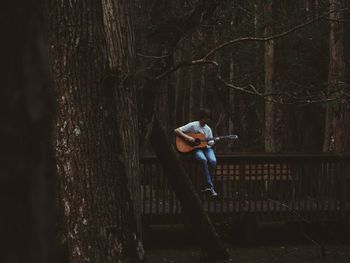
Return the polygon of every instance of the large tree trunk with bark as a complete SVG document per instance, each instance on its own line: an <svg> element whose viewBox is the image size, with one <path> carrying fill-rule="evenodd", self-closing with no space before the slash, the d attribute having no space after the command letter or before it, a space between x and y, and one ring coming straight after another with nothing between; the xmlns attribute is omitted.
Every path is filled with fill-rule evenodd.
<svg viewBox="0 0 350 263"><path fill-rule="evenodd" d="M53 253L53 220L54 216L53 179L53 162L51 144L51 125L53 109L53 102L48 55L44 12L45 8L44 1L20 1L16 0L3 2L0 12L1 19L0 32L3 37L0 43L0 81L1 85L0 98L0 157L0 204L2 211L0 219L0 245L1 249L0 262L5 263L18 263L22 262L35 263L45 263L56 262Z"/></svg>
<svg viewBox="0 0 350 263"><path fill-rule="evenodd" d="M51 0L51 47L58 101L58 117L56 127L56 143L58 171L60 178L60 193L64 209L64 232L69 245L71 262L141 262L144 256L140 235L139 195L138 164L139 163L136 101L135 88L132 78L135 65L134 37L132 19L132 1L119 1L107 0L69 3Z"/></svg>
<svg viewBox="0 0 350 263"><path fill-rule="evenodd" d="M127 183L131 196L134 208L135 219L137 224L138 232L141 233L140 206L140 180L138 171L139 165L138 136L138 124L137 103L135 83L135 74L136 60L135 41L133 19L133 1L127 0L118 1L114 0L103 0L104 22L106 33L107 45L109 50L108 54L108 58L110 69L110 74L109 78L112 82L112 86L106 87L114 89L117 92L115 97L116 103L116 114L118 125L118 136L122 144L120 150L123 150L124 163L127 165L126 169L128 181Z"/></svg>

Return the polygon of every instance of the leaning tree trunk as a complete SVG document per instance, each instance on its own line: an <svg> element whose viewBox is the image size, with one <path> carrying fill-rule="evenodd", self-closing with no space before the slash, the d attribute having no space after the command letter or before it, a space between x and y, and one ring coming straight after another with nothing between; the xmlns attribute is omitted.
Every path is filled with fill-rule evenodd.
<svg viewBox="0 0 350 263"><path fill-rule="evenodd" d="M159 120L154 115L153 129L150 138L151 144L157 156L164 168L168 171L166 174L170 183L174 190L178 199L180 200L181 206L184 211L184 215L193 227L200 237L199 243L203 249L208 255L210 259L227 259L229 256L228 252L223 245L209 217L204 211L200 200L187 173L181 163L169 141L168 141L166 133Z"/></svg>
<svg viewBox="0 0 350 263"><path fill-rule="evenodd" d="M343 19L343 11L340 11L344 4L343 0L330 0L330 8L335 11L330 13L330 22L329 55L330 55L328 75L328 93L333 93L335 96L342 97L342 92L341 90L342 86L341 81L343 80L345 73L344 46L344 23L339 21ZM348 113L347 109L349 101L345 100L337 100L339 101L332 102L327 105L326 114L325 129L323 149L324 152L333 151L342 152L345 148L347 143L346 138L346 133L348 129Z"/></svg>
<svg viewBox="0 0 350 263"><path fill-rule="evenodd" d="M58 100L58 115L56 127L56 143L58 170L61 184L61 193L64 210L64 227L70 253L70 262L141 262L144 255L139 233L139 212L137 207L139 183L137 176L139 159L138 152L137 122L135 88L132 79L135 57L131 5L131 1L122 0L80 1L74 3L51 0L51 29L52 37L51 41L52 57Z"/></svg>
<svg viewBox="0 0 350 263"><path fill-rule="evenodd" d="M44 1L4 1L0 10L0 32L3 37L0 43L0 83L1 87L0 96L0 157L0 204L2 212L0 219L0 245L1 249L0 262L5 263L18 263L22 262L35 263L55 262L53 254L53 214L54 214L52 150L50 145L53 104L48 56L46 32L44 15L43 10L45 10Z"/></svg>

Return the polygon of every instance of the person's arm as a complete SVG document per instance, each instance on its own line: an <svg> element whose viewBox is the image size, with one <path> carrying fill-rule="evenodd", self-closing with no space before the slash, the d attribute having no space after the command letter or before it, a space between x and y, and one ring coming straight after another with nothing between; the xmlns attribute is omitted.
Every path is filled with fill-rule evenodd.
<svg viewBox="0 0 350 263"><path fill-rule="evenodd" d="M209 126L209 138L213 138L212 140L208 141L208 145L211 146L213 146L214 145L216 140L218 139L213 137L213 134L211 129Z"/></svg>
<svg viewBox="0 0 350 263"><path fill-rule="evenodd" d="M187 141L189 142L193 142L191 143L195 142L195 139L193 137L189 136L185 133L179 128L178 128L174 130L175 134Z"/></svg>
<svg viewBox="0 0 350 263"><path fill-rule="evenodd" d="M175 134L187 141L193 143L195 142L195 139L192 137L186 134L188 132L192 132L193 130L193 122L192 124L191 122L187 124L174 130Z"/></svg>

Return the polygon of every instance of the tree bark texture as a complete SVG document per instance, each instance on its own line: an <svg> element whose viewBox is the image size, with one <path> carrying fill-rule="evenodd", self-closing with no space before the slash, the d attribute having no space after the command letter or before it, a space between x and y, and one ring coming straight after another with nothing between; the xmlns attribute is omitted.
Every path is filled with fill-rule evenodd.
<svg viewBox="0 0 350 263"><path fill-rule="evenodd" d="M135 86L132 79L135 65L134 37L132 19L132 1L114 1L110 0L94 1L63 2L51 0L51 50L58 101L58 116L56 126L56 138L57 166L60 179L60 189L64 210L64 230L70 251L70 262L139 262L144 260L144 253L140 235L139 190L138 169L139 159Z"/></svg>
<svg viewBox="0 0 350 263"><path fill-rule="evenodd" d="M192 67L189 72L190 73L189 80L190 84L189 85L189 105L188 114L189 112L188 119L191 121L198 119L199 105L201 95L200 91L200 83L197 82L198 77L200 73L200 71L199 73L200 68ZM193 48L193 44L195 40L195 33L191 33L190 44L190 53L189 57L190 61L195 59L194 55L193 55L195 51Z"/></svg>
<svg viewBox="0 0 350 263"><path fill-rule="evenodd" d="M328 92L335 92L335 95L342 97L342 91L338 91L341 87L345 74L344 43L344 23L337 21L344 19L343 11L338 11L342 8L344 8L344 0L330 0L329 2L331 10L336 10L335 12L331 12L329 16L330 20L329 51L328 87ZM326 113L325 130L323 151L327 152L330 151L343 152L347 145L346 133L349 127L348 123L349 119L349 102L346 100L339 100L327 104Z"/></svg>
<svg viewBox="0 0 350 263"><path fill-rule="evenodd" d="M140 212L140 195L139 186L140 184L138 170L139 165L138 136L138 125L137 102L136 91L134 77L136 60L135 41L133 19L133 1L129 1L103 0L104 22L106 33L107 45L109 50L108 55L110 70L110 74L109 79L113 81L107 85L112 84L111 88L117 92L115 97L116 103L116 114L118 125L118 134L122 144L120 149L123 150L123 162L127 165L126 169L128 181L128 186L133 204L135 217L139 233L141 233L141 222L139 214ZM113 76L115 74L120 76Z"/></svg>
<svg viewBox="0 0 350 263"><path fill-rule="evenodd" d="M0 14L1 19L0 30L3 37L0 43L0 123L0 204L2 211L0 219L0 244L1 248L0 262L7 263L18 263L22 262L35 263L43 263L56 262L53 253L53 230L54 206L53 190L54 181L53 162L51 144L51 125L53 113L53 101L47 45L45 6L43 1L20 1L16 0L2 3Z"/></svg>
<svg viewBox="0 0 350 263"><path fill-rule="evenodd" d="M175 127L178 127L188 120L185 117L185 115L188 116L187 111L188 107L186 107L186 89L188 86L188 74L187 69L181 69L177 72L176 89L175 107L175 112L176 120ZM186 59L188 55L188 41L184 40L183 46L178 53L178 57L180 61L185 60L187 60Z"/></svg>
<svg viewBox="0 0 350 263"><path fill-rule="evenodd" d="M265 102L265 152L276 152L275 130L274 132L275 126L275 110L274 103L268 99ZM274 89L273 85L274 67L274 40L270 40L265 42L265 94L272 93ZM263 6L264 6L265 26L265 36L271 35L272 31L272 8L273 0L269 1L264 1Z"/></svg>

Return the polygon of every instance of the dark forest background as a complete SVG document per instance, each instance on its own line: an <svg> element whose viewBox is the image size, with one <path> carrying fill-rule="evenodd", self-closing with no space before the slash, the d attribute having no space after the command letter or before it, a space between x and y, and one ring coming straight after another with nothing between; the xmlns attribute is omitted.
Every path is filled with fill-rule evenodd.
<svg viewBox="0 0 350 263"><path fill-rule="evenodd" d="M154 5L145 12L143 7L146 3L139 3L137 25L139 39L137 43L138 57L141 67L157 66L161 68L182 64L178 70L162 78L161 87L158 92L157 111L171 137L173 129L189 121L195 120L199 107L208 107L214 112L211 125L216 135L237 133L241 136L239 142L218 144L217 148L218 152L295 152L321 152L335 149L334 139L337 128L333 117L326 120L327 107L343 104L345 112L347 95L341 92L348 88L349 70L348 64L349 58L349 24L346 19L348 11L344 4L326 1L228 1L219 4L207 20L202 18L194 28L186 30L180 27L196 5L196 1L175 1L170 4L165 1L151 1ZM218 65L200 64L184 67L185 62L195 61L202 58L216 47L236 39L243 39L219 49L208 57ZM162 34L166 30L173 30L182 36L172 43L172 35ZM276 36L268 41L263 41L263 37ZM335 11L344 8L344 13ZM330 21L339 21L334 24Z"/></svg>
<svg viewBox="0 0 350 263"><path fill-rule="evenodd" d="M141 202L140 187L141 179L139 165L143 156L154 152L173 178L172 186L192 220L201 224L191 223L205 241L209 235L217 245L219 239L208 217L203 211L178 158L166 138L173 142L175 128L196 118L199 108L210 108L213 113L211 124L215 135L239 133L240 141L217 143L217 153L270 152L334 153L338 157L349 152L350 140L349 104L350 54L350 13L348 0L83 0L25 0L6 1L0 11L1 19L0 28L3 38L0 44L1 103L0 154L1 195L0 204L4 212L0 219L1 244L0 262L145 262L140 207Z"/></svg>

